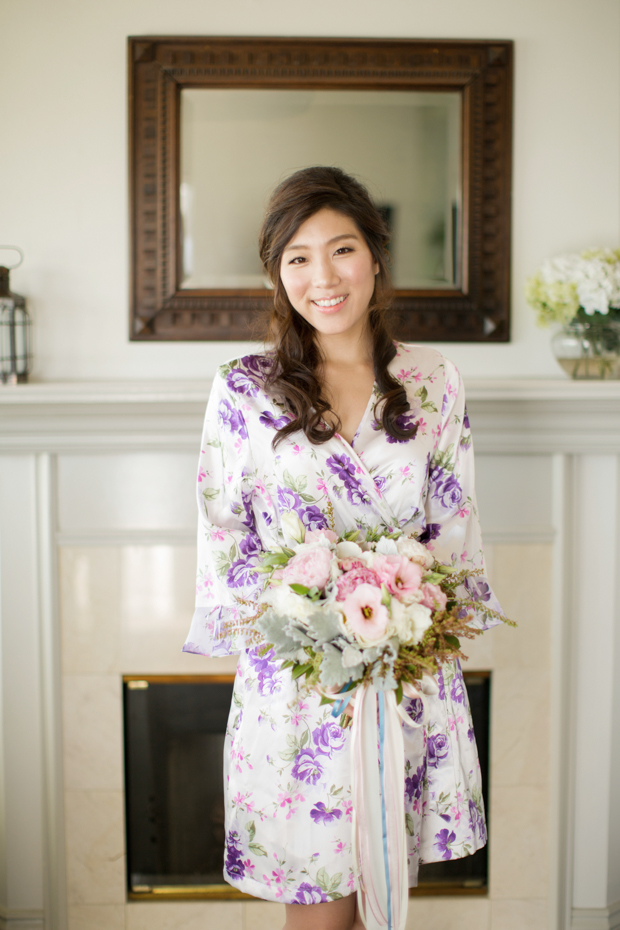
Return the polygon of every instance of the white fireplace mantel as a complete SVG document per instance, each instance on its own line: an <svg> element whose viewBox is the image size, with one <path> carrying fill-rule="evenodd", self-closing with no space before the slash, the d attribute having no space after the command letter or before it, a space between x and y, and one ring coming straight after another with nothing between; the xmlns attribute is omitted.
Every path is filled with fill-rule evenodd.
<svg viewBox="0 0 620 930"><path fill-rule="evenodd" d="M509 458L518 471L525 458L546 463L549 534L554 553L552 777L554 788L549 930L611 930L620 926L620 794L620 679L616 674L620 659L620 382L575 382L561 378L545 380L468 380L465 385L477 456L487 456L499 470ZM58 521L59 470L80 459L95 466L102 456L143 453L196 455L210 383L206 382L62 382L0 387L0 623L3 708L0 715L0 804L6 812L8 859L0 854L0 890L6 887L6 906L0 902L0 926L28 930L66 930L61 743L60 673L57 551L64 541ZM504 494L513 510L519 508L508 483ZM174 540L175 529L161 530ZM183 540L194 530L185 526Z"/></svg>
<svg viewBox="0 0 620 930"><path fill-rule="evenodd" d="M59 382L0 387L0 450L4 452L67 452L93 448L119 450L137 447L152 450L170 448L195 449L210 388L210 381L137 382ZM586 450L598 454L620 452L620 381L572 381L568 379L529 380L494 380L467 380L466 390L476 450L492 453L582 454Z"/></svg>

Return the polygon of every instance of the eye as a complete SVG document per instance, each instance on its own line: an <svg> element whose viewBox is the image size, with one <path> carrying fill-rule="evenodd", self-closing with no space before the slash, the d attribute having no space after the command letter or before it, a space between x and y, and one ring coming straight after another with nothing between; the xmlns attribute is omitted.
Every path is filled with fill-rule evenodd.
<svg viewBox="0 0 620 930"><path fill-rule="evenodd" d="M336 255L339 254L345 254L348 252L352 252L354 248L350 247L343 246L343 247L338 248L335 253Z"/></svg>
<svg viewBox="0 0 620 930"><path fill-rule="evenodd" d="M296 257L292 259L287 263L290 264L300 264L305 262L306 261L305 257L301 256L296 256Z"/></svg>

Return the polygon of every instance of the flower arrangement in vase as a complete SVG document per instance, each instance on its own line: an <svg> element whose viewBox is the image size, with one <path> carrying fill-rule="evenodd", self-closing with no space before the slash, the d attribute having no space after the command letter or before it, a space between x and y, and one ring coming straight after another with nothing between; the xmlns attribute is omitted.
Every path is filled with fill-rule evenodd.
<svg viewBox="0 0 620 930"><path fill-rule="evenodd" d="M561 323L561 329L552 337L552 347L558 363L573 379L620 379L620 250L604 249L591 249L578 254L568 254L547 260L536 274L526 282L526 300L536 310L539 326Z"/></svg>

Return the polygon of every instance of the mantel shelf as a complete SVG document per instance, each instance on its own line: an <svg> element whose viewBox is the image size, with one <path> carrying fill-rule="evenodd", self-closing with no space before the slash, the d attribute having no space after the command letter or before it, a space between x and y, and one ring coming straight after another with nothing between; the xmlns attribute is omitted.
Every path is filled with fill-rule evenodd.
<svg viewBox="0 0 620 930"><path fill-rule="evenodd" d="M15 386L0 386L0 406L25 405L121 404L128 403L152 404L165 403L190 403L205 404L209 395L211 380L167 381L73 381L32 383ZM566 378L543 379L465 379L466 394L469 401L620 401L620 381L576 381Z"/></svg>

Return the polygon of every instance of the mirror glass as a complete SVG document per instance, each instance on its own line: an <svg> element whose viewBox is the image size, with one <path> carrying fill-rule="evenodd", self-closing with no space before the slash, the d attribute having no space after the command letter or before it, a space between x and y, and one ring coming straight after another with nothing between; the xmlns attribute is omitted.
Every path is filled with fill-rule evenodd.
<svg viewBox="0 0 620 930"><path fill-rule="evenodd" d="M181 91L181 134L180 211L182 227L182 289L260 289L269 287L258 255L257 237L268 195L281 180L300 168L318 164L339 166L365 183L381 209L391 233L392 277L397 290L454 288L458 283L461 206L461 96L459 92L223 89L186 88Z"/></svg>

